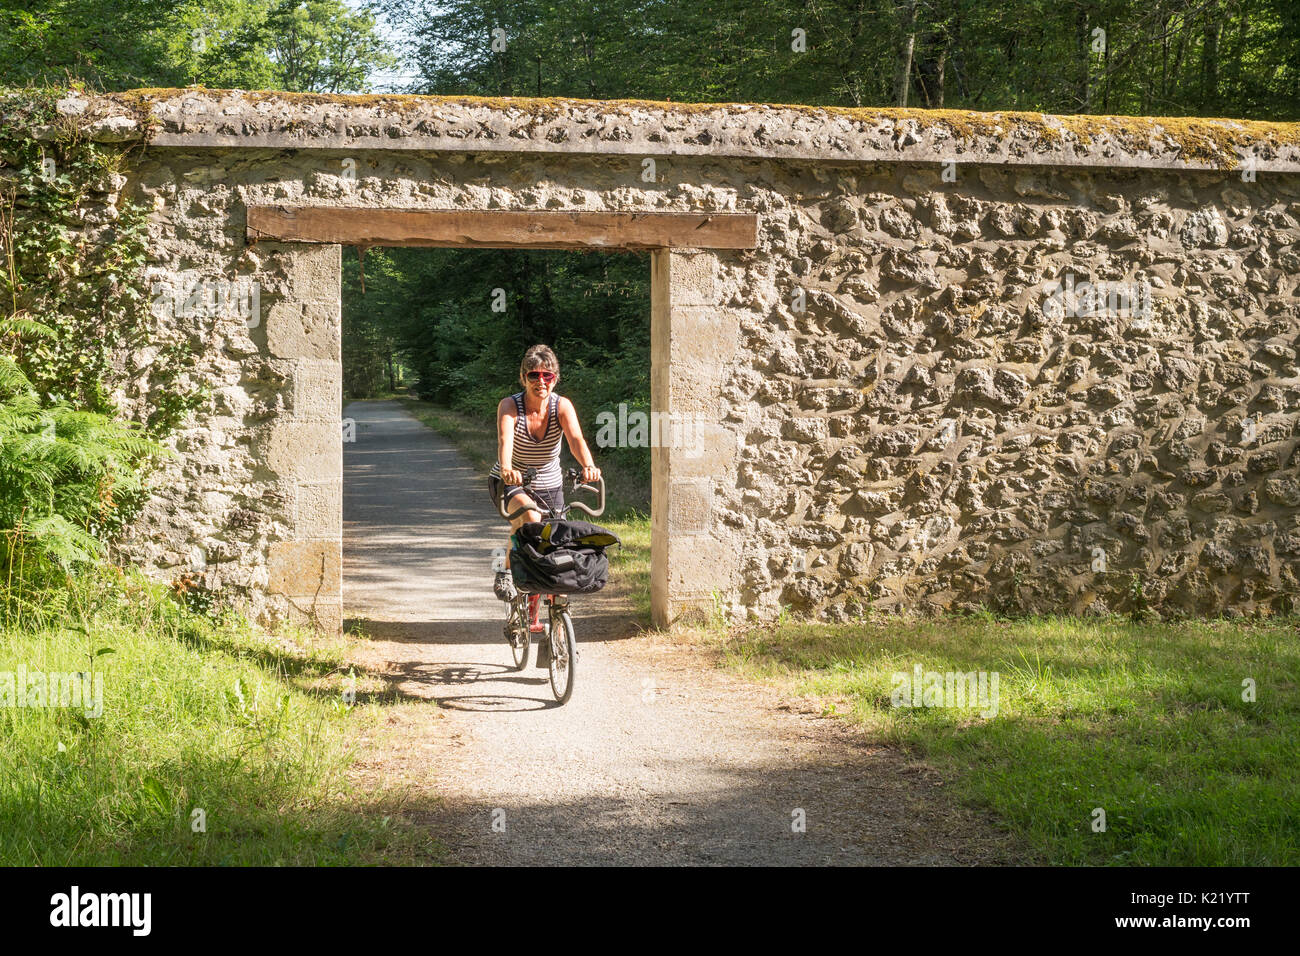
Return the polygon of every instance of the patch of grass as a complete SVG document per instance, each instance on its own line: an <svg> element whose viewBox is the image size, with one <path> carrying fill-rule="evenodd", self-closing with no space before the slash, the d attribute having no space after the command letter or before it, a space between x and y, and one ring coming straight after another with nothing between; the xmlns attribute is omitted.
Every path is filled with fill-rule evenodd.
<svg viewBox="0 0 1300 956"><path fill-rule="evenodd" d="M137 576L90 575L70 585L69 614L60 620L28 621L0 629L0 673L93 672L102 683L102 715L81 707L12 706L0 699L0 865L334 865L429 862L440 852L426 834L402 822L391 797L355 790L347 773L361 734L373 733L381 722L377 703L348 704L343 692L355 688L357 701L365 701L375 683L346 664L343 642L308 642L300 635L267 636L233 615L217 621L184 608L159 585Z"/></svg>
<svg viewBox="0 0 1300 956"><path fill-rule="evenodd" d="M823 699L834 711L859 723L873 738L909 749L955 777L954 789L966 802L991 809L1050 863L1160 865L1300 865L1300 643L1294 623L1145 623L1049 618L1011 621L986 618L913 622L898 620L846 625L795 623L734 633L720 645L727 664L745 674L783 682L791 691ZM975 709L894 707L895 674L913 674L918 663L924 671L999 674L996 715L984 720ZM1093 831L1095 809L1105 810L1105 832ZM1253 682L1256 699L1249 701L1244 682ZM717 636L697 631L699 639L717 643Z"/></svg>
<svg viewBox="0 0 1300 956"><path fill-rule="evenodd" d="M400 385L394 390L384 389L362 398L349 397L345 395L341 400L341 409L346 409L347 405L355 401L401 401L412 400L409 386Z"/></svg>
<svg viewBox="0 0 1300 956"><path fill-rule="evenodd" d="M647 625L650 621L651 547L650 517L646 514L639 514L634 512L610 521L600 519L602 524L618 535L623 547L610 549L606 552L610 559L610 578L631 601L637 618Z"/></svg>

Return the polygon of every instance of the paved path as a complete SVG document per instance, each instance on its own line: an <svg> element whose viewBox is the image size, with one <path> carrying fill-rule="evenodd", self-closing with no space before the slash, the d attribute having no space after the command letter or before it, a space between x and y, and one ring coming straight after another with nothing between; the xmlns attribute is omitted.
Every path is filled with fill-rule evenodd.
<svg viewBox="0 0 1300 956"><path fill-rule="evenodd" d="M887 749L866 747L843 721L823 718L764 685L742 680L711 666L701 651L637 630L618 586L575 601L575 626L580 644L574 696L568 705L555 707L544 669L514 670L501 627L505 609L491 594L492 548L505 545L505 524L491 509L484 477L445 441L391 402L357 402L344 411L357 422L356 442L345 445L345 614L373 637L365 653L405 700L389 713L394 732L383 756L370 759L371 784L412 787L428 796L407 810L437 831L455 861L468 863L803 864L923 864L979 862L1000 858L1005 843L985 824L939 800L941 781Z"/></svg>

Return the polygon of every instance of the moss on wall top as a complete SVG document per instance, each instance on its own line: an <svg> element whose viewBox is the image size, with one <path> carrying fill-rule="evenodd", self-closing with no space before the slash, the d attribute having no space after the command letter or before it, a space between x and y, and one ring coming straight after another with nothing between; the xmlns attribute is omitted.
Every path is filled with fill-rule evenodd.
<svg viewBox="0 0 1300 956"><path fill-rule="evenodd" d="M739 103L680 103L670 101L384 94L348 95L192 89L142 89L98 96L70 93L64 109L101 128L112 127L106 138L164 140L170 146L189 136L195 146L238 145L240 141L278 136L290 141L273 145L339 146L339 114L358 123L345 125L349 147L424 148L445 129L474 127L469 133L442 136L441 147L569 152L594 138L604 151L689 152L802 158L997 161L1223 169L1235 169L1247 153L1284 171L1300 171L1300 123L1193 117L1144 117L1046 114L1034 112L906 109ZM619 117L634 118L633 129L616 136L592 134L592 126ZM483 111L498 114L495 126L483 123ZM659 127L644 120L657 114L663 121ZM211 108L195 112L195 98ZM622 141L628 148L610 147L610 140Z"/></svg>

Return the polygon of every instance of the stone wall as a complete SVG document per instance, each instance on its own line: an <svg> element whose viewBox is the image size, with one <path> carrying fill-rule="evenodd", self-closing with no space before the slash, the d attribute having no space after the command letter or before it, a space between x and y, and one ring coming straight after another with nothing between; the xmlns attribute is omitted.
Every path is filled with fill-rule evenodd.
<svg viewBox="0 0 1300 956"><path fill-rule="evenodd" d="M699 420L698 448L655 451L653 592L661 621L721 598L734 613L771 618L781 607L840 621L874 607L920 612L976 607L1083 612L1129 609L1137 599L1170 612L1280 611L1300 592L1300 136L1293 125L1033 117L565 102L246 97L236 94L182 93L69 102L65 108L101 138L150 144L129 156L125 194L154 204L154 271L161 284L185 275L259 283L260 321L233 314L159 319L200 349L194 383L212 398L184 432L129 549L167 574L194 565L245 596L267 618L307 614L326 627L339 623L339 247L245 242L244 210L251 202L459 209L742 211L759 215L758 247L743 252L665 251L653 255L653 407ZM1052 282L1115 283L1134 294L1099 309L1052 299ZM643 179L645 156L655 158L654 181Z"/></svg>
<svg viewBox="0 0 1300 956"><path fill-rule="evenodd" d="M1300 592L1300 487L1297 451L1300 370L1296 349L1300 323L1300 184L1293 176L1243 184L1238 176L972 168L947 187L936 174L895 167L837 172L820 191L805 180L797 208L771 222L767 286L744 330L742 350L753 362L732 372L723 391L740 443L736 486L720 488L720 513L750 541L741 567L741 603L778 600L839 619L868 603L925 610L978 605L1078 612L1131 607L1137 587L1152 606L1198 613L1277 608ZM1135 285L1150 309L1056 310L1043 287L1070 274ZM807 289L807 312L797 314L788 304L795 289Z"/></svg>

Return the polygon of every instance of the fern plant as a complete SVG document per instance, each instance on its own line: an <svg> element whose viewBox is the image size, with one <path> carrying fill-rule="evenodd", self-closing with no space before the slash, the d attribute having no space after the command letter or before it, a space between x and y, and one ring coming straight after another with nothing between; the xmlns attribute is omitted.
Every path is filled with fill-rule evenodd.
<svg viewBox="0 0 1300 956"><path fill-rule="evenodd" d="M10 351L0 354L0 530L0 563L9 568L18 552L27 549L62 566L93 560L102 554L104 542L120 527L119 502L141 495L143 473L150 458L163 452L162 447L142 433L138 426L99 413L77 409L65 400L42 399ZM20 337L51 337L51 329L20 315L0 320L0 343Z"/></svg>

